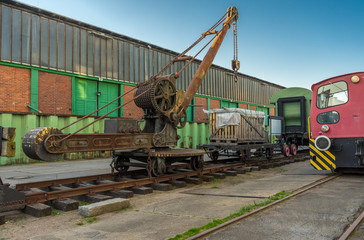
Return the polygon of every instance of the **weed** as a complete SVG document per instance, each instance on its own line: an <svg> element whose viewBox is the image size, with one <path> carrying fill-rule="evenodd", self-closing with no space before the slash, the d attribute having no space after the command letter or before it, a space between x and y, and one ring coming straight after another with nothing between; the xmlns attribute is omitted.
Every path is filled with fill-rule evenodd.
<svg viewBox="0 0 364 240"><path fill-rule="evenodd" d="M186 239L199 233L207 230L221 224L243 215L254 210L269 204L275 201L283 198L291 194L292 193L287 193L283 191L269 197L268 199L261 202L257 203L255 201L251 204L242 207L239 211L232 214L222 219L215 219L211 222L198 228L192 228L184 233L182 234L178 234L174 237L169 239L170 240L181 240Z"/></svg>
<svg viewBox="0 0 364 240"><path fill-rule="evenodd" d="M215 189L219 189L221 188L217 186L213 186L210 188Z"/></svg>
<svg viewBox="0 0 364 240"><path fill-rule="evenodd" d="M279 173L287 172L289 170L283 169L279 169Z"/></svg>
<svg viewBox="0 0 364 240"><path fill-rule="evenodd" d="M79 206L84 206L92 204L91 202L86 202L80 201L79 204Z"/></svg>
<svg viewBox="0 0 364 240"><path fill-rule="evenodd" d="M128 208L126 207L124 207L119 210L115 211L115 213L120 213Z"/></svg>
<svg viewBox="0 0 364 240"><path fill-rule="evenodd" d="M214 178L216 179L213 179L212 183L217 183L221 181L222 180L218 178Z"/></svg>
<svg viewBox="0 0 364 240"><path fill-rule="evenodd" d="M81 226L85 224L81 221L79 221L79 223L78 221L76 225Z"/></svg>
<svg viewBox="0 0 364 240"><path fill-rule="evenodd" d="M85 220L89 223L92 223L97 220L99 219L96 217L90 217Z"/></svg>
<svg viewBox="0 0 364 240"><path fill-rule="evenodd" d="M62 213L58 211L52 207L51 215L54 216L59 215Z"/></svg>

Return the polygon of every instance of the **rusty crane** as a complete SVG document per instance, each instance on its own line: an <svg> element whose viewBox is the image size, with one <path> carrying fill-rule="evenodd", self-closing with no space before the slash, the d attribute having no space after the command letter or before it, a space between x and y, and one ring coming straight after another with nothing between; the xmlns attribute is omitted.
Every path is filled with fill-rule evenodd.
<svg viewBox="0 0 364 240"><path fill-rule="evenodd" d="M32 129L24 136L22 144L24 153L30 158L47 161L57 160L64 153L72 152L113 150L113 159L111 163L112 172L123 174L131 166L143 167L147 169L150 176L157 176L165 173L167 166L178 161L188 161L192 169L202 169L204 150L172 148L177 146L178 138L177 129L183 127L186 123L186 110L201 84L217 53L229 28L234 24L234 47L236 42L236 22L238 18L238 11L236 7L230 7L222 18L213 26L202 34L200 38L186 50L176 57L160 72L145 82L139 84L136 88L133 99L127 102L75 132L67 134L61 133L64 129L102 109L98 109L94 112L61 129L46 127ZM136 106L142 108L144 112L145 127L141 131L137 120L123 119L105 119L105 132L101 134L80 134L79 132L129 103L135 101ZM208 35L214 36L203 48L212 43L207 53L196 72L185 93L181 90L176 90L176 80L187 65L191 63L197 56L185 56L187 52ZM163 72L175 63L180 61L186 61L185 65L180 71L170 75L162 75ZM236 74L239 67L239 62L236 57L234 49L234 59L231 63ZM118 97L113 102L126 95L129 91ZM221 24L223 24L220 30L214 30ZM131 163L130 158L137 160Z"/></svg>

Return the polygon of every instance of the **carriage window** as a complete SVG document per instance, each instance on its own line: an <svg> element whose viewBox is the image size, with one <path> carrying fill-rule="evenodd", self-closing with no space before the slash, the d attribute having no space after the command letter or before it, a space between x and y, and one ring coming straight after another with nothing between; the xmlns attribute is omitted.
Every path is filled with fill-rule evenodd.
<svg viewBox="0 0 364 240"><path fill-rule="evenodd" d="M347 83L343 81L339 81L339 82L332 83L322 86L318 88L317 99L317 107L321 109L344 104L348 101L348 92Z"/></svg>
<svg viewBox="0 0 364 240"><path fill-rule="evenodd" d="M317 122L320 124L334 124L338 122L340 118L339 115L340 114L336 111L329 111L331 112L326 112L318 114L317 117Z"/></svg>

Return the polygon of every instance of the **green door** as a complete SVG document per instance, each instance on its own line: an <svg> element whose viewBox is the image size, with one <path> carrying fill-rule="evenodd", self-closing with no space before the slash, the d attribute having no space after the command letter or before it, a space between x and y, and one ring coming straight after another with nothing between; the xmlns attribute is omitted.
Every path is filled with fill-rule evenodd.
<svg viewBox="0 0 364 240"><path fill-rule="evenodd" d="M96 110L97 108L97 81L94 81L76 78L75 80L75 84L74 85L75 89L72 90L73 94L74 101L74 105L72 109L72 113L75 115L86 115ZM93 114L94 117L97 114Z"/></svg>
<svg viewBox="0 0 364 240"><path fill-rule="evenodd" d="M99 109L113 100L118 97L118 90L119 86L120 85L111 83L99 82ZM117 107L119 106L117 101L116 101L100 111L98 116L101 116L111 111ZM115 111L108 115L110 117L117 117L118 115L118 110Z"/></svg>

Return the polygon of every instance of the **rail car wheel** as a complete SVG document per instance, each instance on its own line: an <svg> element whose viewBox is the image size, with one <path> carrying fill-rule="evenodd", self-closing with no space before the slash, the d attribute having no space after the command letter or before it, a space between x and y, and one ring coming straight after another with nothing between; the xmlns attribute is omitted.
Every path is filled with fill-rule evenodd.
<svg viewBox="0 0 364 240"><path fill-rule="evenodd" d="M282 151L284 155L284 156L288 157L290 153L290 149L288 145L286 144L284 144Z"/></svg>
<svg viewBox="0 0 364 240"><path fill-rule="evenodd" d="M190 164L192 169L195 170L202 170L203 168L203 162L204 164L203 157L201 156L193 156L195 157L191 157Z"/></svg>
<svg viewBox="0 0 364 240"><path fill-rule="evenodd" d="M210 159L214 162L217 162L219 156L219 152L217 151L211 151L213 152L209 152L208 155Z"/></svg>
<svg viewBox="0 0 364 240"><path fill-rule="evenodd" d="M151 176L156 177L160 176L166 173L167 167L166 168L166 163L164 158L156 157L158 158L152 158L149 162L148 160L147 171L151 173L150 174Z"/></svg>
<svg viewBox="0 0 364 240"><path fill-rule="evenodd" d="M240 161L244 163L251 158L251 149L247 148L249 149L241 150L243 151L239 154L240 158Z"/></svg>
<svg viewBox="0 0 364 240"><path fill-rule="evenodd" d="M112 173L115 170L120 174L122 175L126 173L128 171L129 167L130 166L123 164L126 163L130 163L130 159L126 157L120 156L115 156L112 161L110 165L112 169Z"/></svg>
<svg viewBox="0 0 364 240"><path fill-rule="evenodd" d="M295 144L291 144L290 150L292 155L295 156L297 153L297 146Z"/></svg>
<svg viewBox="0 0 364 240"><path fill-rule="evenodd" d="M29 158L37 160L49 161L53 161L62 158L63 154L51 153L46 150L46 147L54 151L57 147L61 147L62 142L57 142L58 138L57 137L53 138L51 137L45 145L47 138L54 134L63 134L59 129L51 127L42 127L40 128L36 128L29 131L25 134L22 143L22 147L24 152Z"/></svg>
<svg viewBox="0 0 364 240"><path fill-rule="evenodd" d="M273 156L273 148L271 147L267 148L266 149L265 155L267 159L271 159Z"/></svg>

